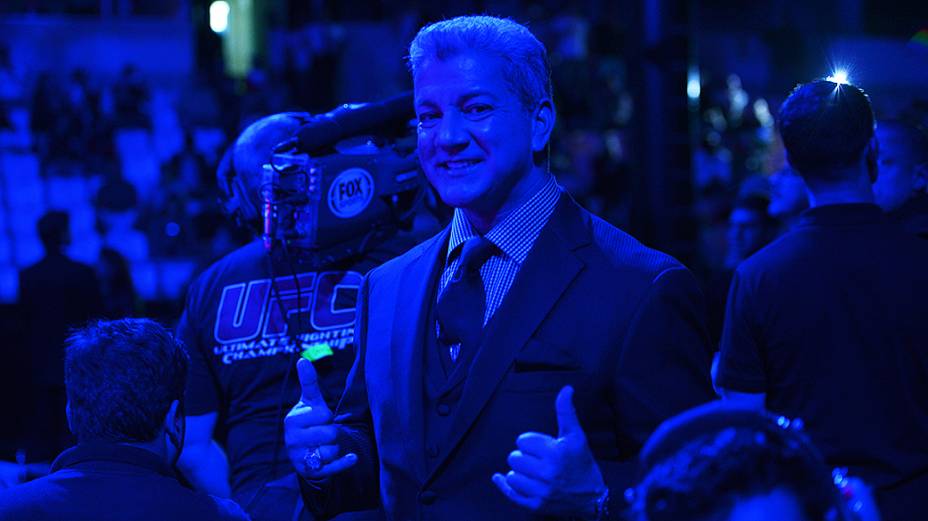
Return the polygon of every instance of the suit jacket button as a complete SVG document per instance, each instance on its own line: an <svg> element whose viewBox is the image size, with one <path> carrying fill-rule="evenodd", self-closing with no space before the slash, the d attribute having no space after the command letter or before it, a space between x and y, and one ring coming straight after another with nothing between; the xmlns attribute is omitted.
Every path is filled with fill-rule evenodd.
<svg viewBox="0 0 928 521"><path fill-rule="evenodd" d="M419 493L419 502L425 505L430 505L434 503L437 498L437 494L435 492L428 490Z"/></svg>
<svg viewBox="0 0 928 521"><path fill-rule="evenodd" d="M446 404L442 403L437 406L437 411L440 416L447 416L450 414L451 410L450 406Z"/></svg>
<svg viewBox="0 0 928 521"><path fill-rule="evenodd" d="M439 447L433 444L427 447L427 453L428 457L432 458L436 458L439 454Z"/></svg>

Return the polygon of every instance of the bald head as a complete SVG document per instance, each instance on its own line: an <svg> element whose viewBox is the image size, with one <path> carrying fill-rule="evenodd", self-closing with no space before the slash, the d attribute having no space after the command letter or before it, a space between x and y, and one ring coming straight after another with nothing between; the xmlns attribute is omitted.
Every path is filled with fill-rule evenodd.
<svg viewBox="0 0 928 521"><path fill-rule="evenodd" d="M233 146L233 159L236 168L240 173L251 172L261 173L262 166L268 162L275 147L282 142L294 136L301 124L300 113L279 113L259 119L247 127L236 140Z"/></svg>
<svg viewBox="0 0 928 521"><path fill-rule="evenodd" d="M280 143L293 137L308 116L304 113L287 112L270 115L260 119L246 127L226 153L219 167L217 174L218 185L223 194L227 211L239 214L242 220L255 230L259 229L260 188L262 177L263 165L269 163L274 148Z"/></svg>

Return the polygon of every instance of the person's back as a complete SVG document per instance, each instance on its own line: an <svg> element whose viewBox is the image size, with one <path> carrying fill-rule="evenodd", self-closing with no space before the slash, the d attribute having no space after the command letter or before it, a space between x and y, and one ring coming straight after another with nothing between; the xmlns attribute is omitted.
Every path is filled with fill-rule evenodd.
<svg viewBox="0 0 928 521"><path fill-rule="evenodd" d="M55 462L49 475L0 492L0 518L13 521L37 521L65 519L79 521L170 520L240 520L246 517L234 502L196 492L180 484L173 472L154 454L146 450L122 444L102 443L79 444L64 452Z"/></svg>
<svg viewBox="0 0 928 521"><path fill-rule="evenodd" d="M63 385L61 369L61 350L69 328L77 326L94 317L102 311L102 300L98 279L90 266L69 259L62 250L70 241L68 231L68 216L65 212L53 211L43 216L38 223L38 230L46 252L45 258L20 272L19 301L28 335L30 353L37 357L34 378L44 384Z"/></svg>
<svg viewBox="0 0 928 521"><path fill-rule="evenodd" d="M38 222L38 232L46 252L45 258L19 273L19 307L22 325L28 387L25 392L28 402L27 410L33 411L25 423L25 446L29 460L49 460L70 444L64 414L63 363L63 346L68 330L102 314L103 306L99 281L91 267L70 259L62 252L70 241L68 215L60 211L49 211Z"/></svg>
<svg viewBox="0 0 928 521"><path fill-rule="evenodd" d="M60 360L60 349L69 329L94 317L103 310L98 279L90 266L72 260L60 252L51 252L37 263L23 270L20 275L20 304L25 320L30 339L30 349L43 350L54 350L53 357ZM60 369L53 376L56 383L61 383Z"/></svg>
<svg viewBox="0 0 928 521"><path fill-rule="evenodd" d="M184 442L185 423L182 402L190 359L181 344L163 327L147 319L125 319L114 321L97 321L77 331L68 339L65 362L65 382L68 400L67 413L69 426L79 444L63 452L56 460L49 475L0 492L0 520L132 520L195 519L199 521L248 519L235 503L195 492L183 486L175 477L173 469Z"/></svg>
<svg viewBox="0 0 928 521"><path fill-rule="evenodd" d="M803 419L829 465L846 467L875 487L885 521L928 518L923 499L928 490L928 358L924 326L928 311L928 248L916 236L891 223L876 204L872 185L882 174L877 166L878 144L874 134L875 122L868 95L853 85L819 81L797 87L781 107L778 124L789 161L807 183L811 208L802 214L799 226L742 264L733 278L722 341L717 386L726 398L763 405L774 412Z"/></svg>
<svg viewBox="0 0 928 521"><path fill-rule="evenodd" d="M743 263L734 276L731 292L745 324L727 324L723 342L737 344L748 341L759 343L759 357L731 357L721 386L742 390L756 389L766 393L766 407L776 413L802 418L830 464L854 469L876 487L888 487L905 478L928 471L928 453L923 442L928 438L928 357L923 327L928 313L928 245L888 221L874 204L837 204L808 209L793 230ZM764 379L748 376L762 365Z"/></svg>

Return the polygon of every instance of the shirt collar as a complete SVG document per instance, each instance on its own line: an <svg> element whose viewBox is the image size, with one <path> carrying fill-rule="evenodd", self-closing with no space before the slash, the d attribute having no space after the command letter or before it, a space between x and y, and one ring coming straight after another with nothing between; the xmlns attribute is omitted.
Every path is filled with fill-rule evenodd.
<svg viewBox="0 0 928 521"><path fill-rule="evenodd" d="M125 444L106 442L86 442L79 444L64 451L56 458L51 467L52 472L65 468L72 467L86 462L97 461L106 461L127 464L140 467L170 477L176 477L175 472L158 454L145 449Z"/></svg>
<svg viewBox="0 0 928 521"><path fill-rule="evenodd" d="M491 242L506 256L520 264L524 262L535 240L548 220L559 198L560 189L553 175L548 175L547 179L531 197L492 228L484 237ZM459 246L468 239L479 235L460 208L456 208L453 215L446 257L446 263L450 260L452 255Z"/></svg>
<svg viewBox="0 0 928 521"><path fill-rule="evenodd" d="M870 203L843 203L841 204L829 204L811 208L803 212L800 217L800 224L807 226L839 226L875 224L887 222L887 218L878 205Z"/></svg>

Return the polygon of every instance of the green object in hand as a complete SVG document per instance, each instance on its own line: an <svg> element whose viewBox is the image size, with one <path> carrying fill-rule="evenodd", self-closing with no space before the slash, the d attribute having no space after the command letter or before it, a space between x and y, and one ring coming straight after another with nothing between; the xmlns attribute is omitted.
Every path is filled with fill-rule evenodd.
<svg viewBox="0 0 928 521"><path fill-rule="evenodd" d="M302 351L301 356L311 362L333 355L333 351L328 343L316 343L308 346Z"/></svg>

